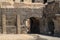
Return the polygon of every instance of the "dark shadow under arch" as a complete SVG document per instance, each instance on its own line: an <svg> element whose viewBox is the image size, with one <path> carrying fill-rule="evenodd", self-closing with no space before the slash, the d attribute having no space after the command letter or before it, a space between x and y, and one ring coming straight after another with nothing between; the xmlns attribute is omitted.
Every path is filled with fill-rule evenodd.
<svg viewBox="0 0 60 40"><path fill-rule="evenodd" d="M32 0L32 3L36 2L34 1L36 0Z"/></svg>
<svg viewBox="0 0 60 40"><path fill-rule="evenodd" d="M54 30L55 28L54 23L52 19L49 19L48 22L48 32L50 32L49 36L50 35L54 35Z"/></svg>
<svg viewBox="0 0 60 40"><path fill-rule="evenodd" d="M39 21L40 20L35 17L31 17L29 18L30 20L30 29L28 33L35 34L40 34L40 29L39 25L40 25Z"/></svg>
<svg viewBox="0 0 60 40"><path fill-rule="evenodd" d="M46 2L47 4L47 0L43 0L45 5Z"/></svg>

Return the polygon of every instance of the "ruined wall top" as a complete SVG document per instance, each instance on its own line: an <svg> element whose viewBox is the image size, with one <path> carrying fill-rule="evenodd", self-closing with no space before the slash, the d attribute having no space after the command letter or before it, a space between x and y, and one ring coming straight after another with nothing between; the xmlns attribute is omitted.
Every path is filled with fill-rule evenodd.
<svg viewBox="0 0 60 40"><path fill-rule="evenodd" d="M20 3L21 2L28 3L32 3L33 1L36 2L43 2L43 0L0 0L0 2L16 2Z"/></svg>
<svg viewBox="0 0 60 40"><path fill-rule="evenodd" d="M33 7L38 8L45 6L45 4L43 4L44 0L0 0L0 8L16 8L24 7L28 8L26 7L35 8ZM47 0L47 2L50 2L55 0ZM58 1L60 0L56 0L54 1ZM17 6L18 6L19 7L17 7Z"/></svg>
<svg viewBox="0 0 60 40"><path fill-rule="evenodd" d="M33 4L32 0L1 0L3 1L0 0L1 9L2 8L22 8L20 7L27 8L38 8L46 6L42 3L44 1L42 0L35 0ZM38 4L38 2L39 2L39 3Z"/></svg>
<svg viewBox="0 0 60 40"><path fill-rule="evenodd" d="M19 2L28 3L33 3L31 2L38 3L43 3L45 1L43 0L0 0L0 2L14 2L21 3ZM60 0L47 0L47 2L56 1L60 1Z"/></svg>

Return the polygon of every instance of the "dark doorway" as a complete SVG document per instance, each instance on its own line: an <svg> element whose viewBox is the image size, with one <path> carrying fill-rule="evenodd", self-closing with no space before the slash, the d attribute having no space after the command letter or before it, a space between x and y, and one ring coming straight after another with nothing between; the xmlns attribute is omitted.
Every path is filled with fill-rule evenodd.
<svg viewBox="0 0 60 40"><path fill-rule="evenodd" d="M16 1L14 0L13 0L14 2Z"/></svg>
<svg viewBox="0 0 60 40"><path fill-rule="evenodd" d="M45 5L46 2L47 4L47 0L43 0Z"/></svg>
<svg viewBox="0 0 60 40"><path fill-rule="evenodd" d="M21 2L24 2L24 0L21 0Z"/></svg>
<svg viewBox="0 0 60 40"><path fill-rule="evenodd" d="M32 3L36 2L34 1L36 0L32 0Z"/></svg>
<svg viewBox="0 0 60 40"><path fill-rule="evenodd" d="M40 29L39 24L40 26L39 19L35 18L36 17L32 17L28 19L30 19L30 29L28 33L35 34L40 34Z"/></svg>
<svg viewBox="0 0 60 40"><path fill-rule="evenodd" d="M50 35L54 35L54 29L55 29L53 20L51 19L49 20L48 21L48 34Z"/></svg>

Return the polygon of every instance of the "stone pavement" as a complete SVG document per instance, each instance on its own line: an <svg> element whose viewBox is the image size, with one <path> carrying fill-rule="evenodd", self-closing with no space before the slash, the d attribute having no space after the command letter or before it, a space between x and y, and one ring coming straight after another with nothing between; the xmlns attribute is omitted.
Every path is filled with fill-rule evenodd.
<svg viewBox="0 0 60 40"><path fill-rule="evenodd" d="M60 38L56 37L44 36L44 35L32 34L0 34L0 40L60 40Z"/></svg>

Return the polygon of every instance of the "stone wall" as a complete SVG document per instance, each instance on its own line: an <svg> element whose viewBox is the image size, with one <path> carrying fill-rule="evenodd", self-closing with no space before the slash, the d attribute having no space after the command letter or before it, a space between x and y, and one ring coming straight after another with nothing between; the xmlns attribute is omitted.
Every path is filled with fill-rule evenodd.
<svg viewBox="0 0 60 40"><path fill-rule="evenodd" d="M7 28L6 26L7 30L6 28L7 33L14 33L15 35L16 31L16 16L17 14L20 15L21 25L20 23L21 27L22 27L26 26L25 25L26 18L27 19L31 17L37 17L41 18L42 17L43 9L44 8L40 9L42 8L38 9L34 9L26 8L8 8L10 9L6 8L8 9L4 8L1 8L0 11L1 11L0 14L5 14L6 16L6 22ZM22 32L22 31L21 30L21 32Z"/></svg>
<svg viewBox="0 0 60 40"><path fill-rule="evenodd" d="M56 34L60 34L60 16L57 16L55 22L54 20L55 26L55 32Z"/></svg>
<svg viewBox="0 0 60 40"><path fill-rule="evenodd" d="M60 20L60 16L56 16L56 14L60 14L60 13L59 9L60 11L59 2L49 2L48 4L44 9L44 13L46 16L46 18L50 19L51 18L54 22L55 30L55 34L60 34L60 25L59 20L60 22L59 18Z"/></svg>
<svg viewBox="0 0 60 40"><path fill-rule="evenodd" d="M46 30L46 26L48 25L46 23L47 23L47 18L51 18L51 19L54 19L54 24L55 24L55 33L60 34L60 25L59 25L60 23L58 23L60 19L59 19L60 17L58 17L55 14L59 14L60 12L59 12L59 3L58 2L50 2L50 3L48 3L48 5L43 9L43 8L39 8L39 9L31 9L31 8L2 8L0 9L0 14L5 14L6 15L6 20L8 21L6 23L7 23L7 27L6 27L7 29L6 30L7 30L7 33L13 33L16 34L16 16L17 14L20 15L20 21L21 21L21 24L20 24L22 28L21 28L21 32L22 32L22 29L24 29L24 32L26 29L23 28L25 27L25 21L26 21L26 19L30 18L30 17L37 17L41 19L40 22L41 24L40 24L41 26L40 26L40 31L41 33L46 33L45 29ZM42 17L43 13L44 13L46 18ZM1 26L1 30L2 30L2 26ZM45 11L43 12L43 11ZM1 24L1 22L0 23ZM1 16L1 15L0 15ZM0 17L1 18L1 17ZM2 21L2 20L1 20ZM45 24L44 23L45 23Z"/></svg>

